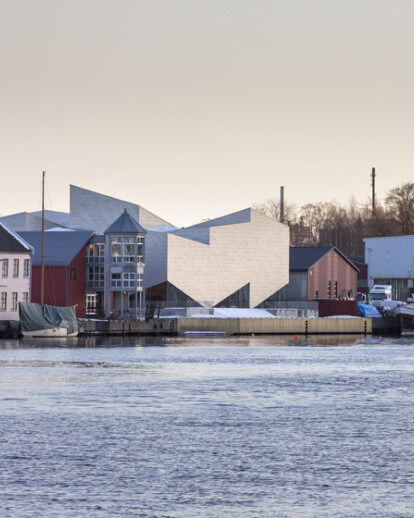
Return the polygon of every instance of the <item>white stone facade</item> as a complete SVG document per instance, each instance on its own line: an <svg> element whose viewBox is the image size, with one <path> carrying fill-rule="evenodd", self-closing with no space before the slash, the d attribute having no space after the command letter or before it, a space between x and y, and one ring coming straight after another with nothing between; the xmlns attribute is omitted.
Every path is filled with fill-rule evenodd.
<svg viewBox="0 0 414 518"><path fill-rule="evenodd" d="M289 232L288 227L251 209L247 209L231 215L163 235L149 232L147 239L147 271L146 288L164 282L170 283L203 306L214 306L247 284L250 288L249 307L254 308L289 282Z"/></svg>

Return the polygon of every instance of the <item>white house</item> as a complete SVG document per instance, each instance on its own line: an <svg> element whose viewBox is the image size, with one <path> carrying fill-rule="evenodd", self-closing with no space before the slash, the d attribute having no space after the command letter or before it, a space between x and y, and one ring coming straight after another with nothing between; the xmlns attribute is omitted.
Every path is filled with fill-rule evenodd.
<svg viewBox="0 0 414 518"><path fill-rule="evenodd" d="M0 320L19 320L18 307L19 302L30 301L30 295L33 247L31 246L0 219Z"/></svg>

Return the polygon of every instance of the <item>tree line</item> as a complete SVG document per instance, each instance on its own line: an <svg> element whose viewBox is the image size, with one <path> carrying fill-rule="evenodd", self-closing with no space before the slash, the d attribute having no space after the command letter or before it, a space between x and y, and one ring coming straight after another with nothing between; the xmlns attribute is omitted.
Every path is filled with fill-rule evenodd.
<svg viewBox="0 0 414 518"><path fill-rule="evenodd" d="M300 207L284 202L283 220L290 228L290 241L293 246L335 246L348 256L364 256L364 245L363 238L393 236L414 234L414 183L406 183L388 191L383 202L376 202L374 207L371 199L364 203L358 203L353 198L345 207L334 201L330 202L309 203ZM254 204L254 208L261 213L280 221L280 200L270 199L263 202Z"/></svg>

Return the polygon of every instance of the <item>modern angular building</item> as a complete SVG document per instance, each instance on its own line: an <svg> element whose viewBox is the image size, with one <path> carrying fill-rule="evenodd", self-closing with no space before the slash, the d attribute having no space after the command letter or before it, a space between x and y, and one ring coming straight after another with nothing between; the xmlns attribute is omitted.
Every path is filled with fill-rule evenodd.
<svg viewBox="0 0 414 518"><path fill-rule="evenodd" d="M146 294L146 303L167 306L199 306L256 307L288 283L289 271L289 232L288 227L249 208L226 216L179 229L140 206L91 191L70 186L71 227L94 229L97 235L91 244L102 259L92 259L102 263L107 262L109 257L107 235L119 225L122 213L136 223L137 236L145 236L145 273L141 282ZM96 296L101 300L105 285L108 291L108 270L92 271L89 263L87 277L94 281L88 284L88 298ZM123 301L122 310L133 307L130 293ZM120 309L120 304L116 303L111 307ZM108 314L108 301L106 304L104 313ZM128 272L114 272L122 275Z"/></svg>

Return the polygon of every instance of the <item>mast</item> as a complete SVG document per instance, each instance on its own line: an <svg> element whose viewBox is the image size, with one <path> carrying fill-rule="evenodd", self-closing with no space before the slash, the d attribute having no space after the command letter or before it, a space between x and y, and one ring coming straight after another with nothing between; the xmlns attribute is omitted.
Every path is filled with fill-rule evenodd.
<svg viewBox="0 0 414 518"><path fill-rule="evenodd" d="M44 186L45 176L46 172L44 170L42 173L42 245L41 268L41 283L40 302L43 307L44 303L44 269L45 271L44 264L44 235L45 231L44 208Z"/></svg>

